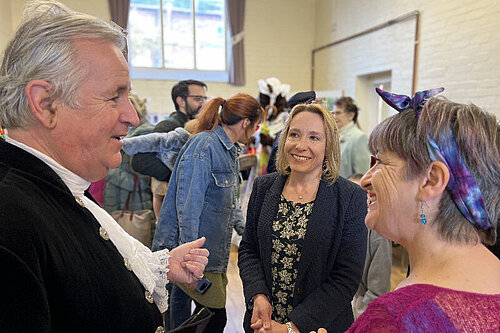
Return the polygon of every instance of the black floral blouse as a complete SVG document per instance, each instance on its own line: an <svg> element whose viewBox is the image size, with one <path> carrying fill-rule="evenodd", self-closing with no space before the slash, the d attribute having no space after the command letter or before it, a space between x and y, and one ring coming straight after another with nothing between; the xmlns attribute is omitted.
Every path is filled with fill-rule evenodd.
<svg viewBox="0 0 500 333"><path fill-rule="evenodd" d="M293 295L303 243L307 228L308 217L311 214L314 202L304 203L294 203L285 199L281 194L278 211L272 227L272 252L271 256L272 288L271 298L272 312L272 319L282 324L288 321L287 316L293 309L292 305Z"/></svg>

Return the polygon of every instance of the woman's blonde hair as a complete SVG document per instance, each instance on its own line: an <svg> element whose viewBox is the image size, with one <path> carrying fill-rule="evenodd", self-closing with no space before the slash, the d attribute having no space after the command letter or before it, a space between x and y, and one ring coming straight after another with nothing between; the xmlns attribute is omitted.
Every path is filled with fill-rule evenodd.
<svg viewBox="0 0 500 333"><path fill-rule="evenodd" d="M325 157L325 163L323 167L322 178L332 184L336 181L339 175L340 165L340 149L338 129L333 115L324 107L318 104L298 104L293 108L287 121L280 135L276 164L276 168L281 174L288 175L290 174L290 168L284 151L285 149L285 143L287 139L292 119L298 114L304 112L309 112L320 115L324 122L326 138Z"/></svg>

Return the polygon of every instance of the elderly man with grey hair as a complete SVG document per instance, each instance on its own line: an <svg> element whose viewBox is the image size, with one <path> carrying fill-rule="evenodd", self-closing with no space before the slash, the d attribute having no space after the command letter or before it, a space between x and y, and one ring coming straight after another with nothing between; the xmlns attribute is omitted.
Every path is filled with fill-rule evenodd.
<svg viewBox="0 0 500 333"><path fill-rule="evenodd" d="M21 26L6 50L0 72L0 124L7 129L6 139L0 142L0 287L0 331L6 332L159 332L163 330L161 313L166 310L168 297L165 286L169 281L194 285L201 276L208 261L208 250L199 248L205 243L203 238L168 251L153 252L125 233L111 217L97 205L87 190L91 182L101 179L110 169L119 166L121 159L122 137L126 135L128 126L137 126L139 121L128 97L130 86L129 72L124 53L126 42L121 30L91 16L72 11L57 2L34 1L27 4Z"/></svg>

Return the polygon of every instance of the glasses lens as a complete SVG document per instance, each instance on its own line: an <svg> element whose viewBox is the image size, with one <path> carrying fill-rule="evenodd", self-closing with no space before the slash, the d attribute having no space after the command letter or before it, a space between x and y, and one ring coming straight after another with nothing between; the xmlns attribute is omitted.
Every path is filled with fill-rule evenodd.
<svg viewBox="0 0 500 333"><path fill-rule="evenodd" d="M372 155L371 158L370 164L370 168L372 168L375 164L376 166L377 161L376 157Z"/></svg>
<svg viewBox="0 0 500 333"><path fill-rule="evenodd" d="M207 100L208 98L207 96L193 95L187 95L184 97L189 97L193 98L196 102L202 102Z"/></svg>

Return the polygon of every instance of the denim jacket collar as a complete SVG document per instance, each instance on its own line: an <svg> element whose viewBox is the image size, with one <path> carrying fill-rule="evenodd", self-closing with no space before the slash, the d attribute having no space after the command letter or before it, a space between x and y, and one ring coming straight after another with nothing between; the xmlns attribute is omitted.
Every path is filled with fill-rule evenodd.
<svg viewBox="0 0 500 333"><path fill-rule="evenodd" d="M214 131L217 136L223 145L227 150L231 150L234 146L236 150L238 152L242 151L241 150L241 147L237 144L233 144L231 140L229 138L227 134L220 124L215 129Z"/></svg>

